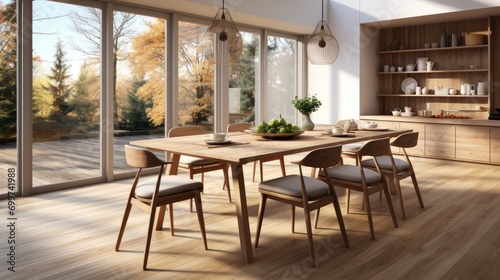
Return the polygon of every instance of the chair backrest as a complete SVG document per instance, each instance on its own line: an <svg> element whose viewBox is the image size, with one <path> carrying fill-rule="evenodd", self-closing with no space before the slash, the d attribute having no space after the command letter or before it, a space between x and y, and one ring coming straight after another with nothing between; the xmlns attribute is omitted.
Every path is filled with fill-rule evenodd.
<svg viewBox="0 0 500 280"><path fill-rule="evenodd" d="M393 146L401 148L411 148L416 146L418 142L418 137L419 133L417 132L408 132L410 133L405 133L400 135L394 140L392 141L390 145Z"/></svg>
<svg viewBox="0 0 500 280"><path fill-rule="evenodd" d="M340 163L341 159L342 145L337 145L331 147L316 149L307 154L304 158L299 161L292 162L298 164L305 166L315 168L325 168L332 167Z"/></svg>
<svg viewBox="0 0 500 280"><path fill-rule="evenodd" d="M376 157L386 155L392 155L390 148L390 145L389 138L381 138L383 139L372 140L367 142L359 149L357 153L359 161L364 156L369 156Z"/></svg>
<svg viewBox="0 0 500 280"><path fill-rule="evenodd" d="M185 136L196 135L205 134L207 133L203 127L199 126L184 126L180 127L175 127L170 129L168 133L168 137L174 137Z"/></svg>
<svg viewBox="0 0 500 280"><path fill-rule="evenodd" d="M252 123L246 122L242 123L237 123L229 124L227 127L227 131L228 133L233 132L240 132L244 131L248 129L252 126Z"/></svg>
<svg viewBox="0 0 500 280"><path fill-rule="evenodd" d="M150 151L146 149L132 146L128 145L124 146L125 150L126 160L127 164L133 167L138 168L147 168L161 166L165 165L166 163L160 159Z"/></svg>

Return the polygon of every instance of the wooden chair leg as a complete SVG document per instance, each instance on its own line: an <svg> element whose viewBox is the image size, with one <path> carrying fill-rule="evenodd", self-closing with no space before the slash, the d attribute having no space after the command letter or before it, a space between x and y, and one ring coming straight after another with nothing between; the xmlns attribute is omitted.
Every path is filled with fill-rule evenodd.
<svg viewBox="0 0 500 280"><path fill-rule="evenodd" d="M340 204L338 200L338 197L335 191L334 191L332 195L334 196L333 204L339 225L343 237L344 243L346 248L349 248L349 243L343 218L341 211ZM320 218L319 217L319 212L320 208L318 208L316 219ZM317 224L317 219L316 222Z"/></svg>
<svg viewBox="0 0 500 280"><path fill-rule="evenodd" d="M149 207L151 207L150 212L150 216L147 234L146 240L146 244L144 253L143 270L147 270L147 265L150 248L150 244L151 242L155 219L156 208L155 204L153 204Z"/></svg>
<svg viewBox="0 0 500 280"><path fill-rule="evenodd" d="M203 242L204 244L205 250L208 250L205 225L204 221L202 205L200 193L195 194L195 195L194 201L195 199L195 205L199 223L200 228L202 235Z"/></svg>
<svg viewBox="0 0 500 280"><path fill-rule="evenodd" d="M318 226L320 211L321 208L318 208L316 212L315 220L314 224L314 228L317 229L318 227L316 226Z"/></svg>
<svg viewBox="0 0 500 280"><path fill-rule="evenodd" d="M127 203L122 221L119 232L117 240L115 247L115 251L119 251L119 249L121 242L126 226L131 209L132 205L130 202L130 197Z"/></svg>
<svg viewBox="0 0 500 280"><path fill-rule="evenodd" d="M257 230L255 240L255 247L257 248L258 246L260 235L265 209L267 199L267 195L263 194L261 194L261 201L259 206L258 215L257 226Z"/></svg>
<svg viewBox="0 0 500 280"><path fill-rule="evenodd" d="M286 176L286 172L285 167L284 157L280 157L280 160L279 158L282 174L284 178Z"/></svg>
<svg viewBox="0 0 500 280"><path fill-rule="evenodd" d="M164 216L166 212L166 206L164 205L157 207L159 211L158 212L156 224L156 230L160 231L163 228Z"/></svg>
<svg viewBox="0 0 500 280"><path fill-rule="evenodd" d="M295 233L295 206L291 205L290 204L291 208L291 232L294 233Z"/></svg>
<svg viewBox="0 0 500 280"><path fill-rule="evenodd" d="M169 205L169 210L170 226L170 231L172 236L174 236L174 223L173 208L173 204L169 204L168 207Z"/></svg>
<svg viewBox="0 0 500 280"><path fill-rule="evenodd" d="M229 202L232 203L231 192L230 192L229 175L228 168L229 168L228 164L225 164L225 167L223 168L224 178L224 186L227 190Z"/></svg>
<svg viewBox="0 0 500 280"><path fill-rule="evenodd" d="M387 187L386 188L385 186L384 191L386 198L388 206L390 211L394 226L397 228L398 226L397 220L395 214L392 202L391 196Z"/></svg>
<svg viewBox="0 0 500 280"><path fill-rule="evenodd" d="M424 204L420 193L418 183L415 174L412 174L411 177L418 200L421 207L422 208L424 208Z"/></svg>
<svg viewBox="0 0 500 280"><path fill-rule="evenodd" d="M403 199L401 187L398 178L393 178L393 180L396 192L398 196L403 219L405 219L405 212Z"/></svg>
<svg viewBox="0 0 500 280"><path fill-rule="evenodd" d="M350 203L350 190L348 187L346 190L346 211L349 215L350 211L349 209Z"/></svg>
<svg viewBox="0 0 500 280"><path fill-rule="evenodd" d="M316 267L317 266L316 261L314 250L314 247L312 233L311 222L309 209L306 206L304 209L304 214L306 226L307 235L309 244L310 253L312 260L312 267Z"/></svg>
<svg viewBox="0 0 500 280"><path fill-rule="evenodd" d="M371 209L370 203L369 196L366 192L362 195L364 196L365 204L367 215L370 232L371 238L373 240L375 240L375 237L373 223Z"/></svg>

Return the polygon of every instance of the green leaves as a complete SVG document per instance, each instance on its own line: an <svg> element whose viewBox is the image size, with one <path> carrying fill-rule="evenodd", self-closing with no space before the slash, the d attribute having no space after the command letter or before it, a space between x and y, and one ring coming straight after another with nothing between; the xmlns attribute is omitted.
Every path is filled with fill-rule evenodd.
<svg viewBox="0 0 500 280"><path fill-rule="evenodd" d="M316 112L322 104L320 100L316 98L316 94L311 97L305 97L301 99L300 99L296 96L294 100L292 100L292 103L297 110L302 114L305 115L309 115L313 112Z"/></svg>

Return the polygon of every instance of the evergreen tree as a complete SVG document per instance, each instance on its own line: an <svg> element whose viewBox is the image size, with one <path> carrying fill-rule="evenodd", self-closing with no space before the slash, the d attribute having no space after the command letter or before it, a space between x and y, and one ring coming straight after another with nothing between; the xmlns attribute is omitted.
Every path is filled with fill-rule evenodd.
<svg viewBox="0 0 500 280"><path fill-rule="evenodd" d="M88 63L84 63L80 70L78 78L74 84L74 94L71 99L70 106L73 110L72 112L79 123L79 130L84 130L92 128L99 125L99 97L100 91L98 74L93 74L91 67Z"/></svg>
<svg viewBox="0 0 500 280"><path fill-rule="evenodd" d="M144 99L138 97L136 93L138 89L147 82L143 80L134 82L133 89L128 91L127 98L127 105L124 109L122 113L122 119L120 123L123 127L122 128L129 130L133 130L149 128L153 125L151 123L148 119L147 113L147 109L153 106L152 100L145 101Z"/></svg>
<svg viewBox="0 0 500 280"><path fill-rule="evenodd" d="M56 44L56 48L55 61L53 67L51 67L51 74L46 76L52 81L47 85L42 86L44 90L48 91L53 97L53 116L65 116L71 111L69 107L68 100L70 93L71 87L67 84L71 74L68 73L70 66L66 64L65 58L65 54L62 48L62 44L60 40Z"/></svg>
<svg viewBox="0 0 500 280"><path fill-rule="evenodd" d="M16 10L15 1L4 6L0 2L0 137L5 138L15 137L16 133L16 116L17 112L16 107L16 62L17 58L16 41L16 31L17 27L16 16Z"/></svg>

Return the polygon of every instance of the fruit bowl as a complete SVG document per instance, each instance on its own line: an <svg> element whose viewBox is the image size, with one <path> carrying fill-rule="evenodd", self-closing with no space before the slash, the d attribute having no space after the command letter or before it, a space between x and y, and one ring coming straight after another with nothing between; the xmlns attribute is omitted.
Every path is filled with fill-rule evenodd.
<svg viewBox="0 0 500 280"><path fill-rule="evenodd" d="M285 139L294 137L304 133L304 131L296 131L298 132L288 133L262 133L250 132L251 135L260 137L268 139Z"/></svg>

